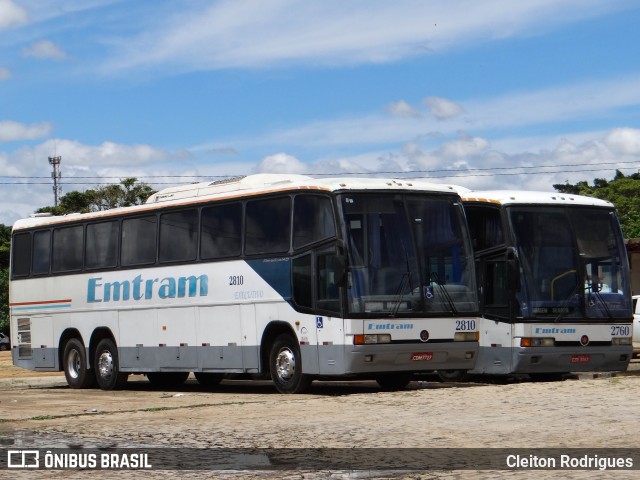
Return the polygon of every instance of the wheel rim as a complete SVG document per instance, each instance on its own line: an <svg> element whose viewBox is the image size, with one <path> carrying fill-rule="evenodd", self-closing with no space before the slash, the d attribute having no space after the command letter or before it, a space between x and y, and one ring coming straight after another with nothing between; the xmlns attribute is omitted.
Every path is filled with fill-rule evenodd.
<svg viewBox="0 0 640 480"><path fill-rule="evenodd" d="M277 376L280 381L287 382L294 376L295 372L295 356L292 350L288 348L282 348L278 353L276 360L276 366Z"/></svg>
<svg viewBox="0 0 640 480"><path fill-rule="evenodd" d="M69 353L67 360L67 370L70 377L74 379L78 379L82 366L82 362L80 354L77 349L72 349Z"/></svg>
<svg viewBox="0 0 640 480"><path fill-rule="evenodd" d="M97 367L100 377L106 380L110 379L113 373L113 357L110 351L103 351L98 358Z"/></svg>

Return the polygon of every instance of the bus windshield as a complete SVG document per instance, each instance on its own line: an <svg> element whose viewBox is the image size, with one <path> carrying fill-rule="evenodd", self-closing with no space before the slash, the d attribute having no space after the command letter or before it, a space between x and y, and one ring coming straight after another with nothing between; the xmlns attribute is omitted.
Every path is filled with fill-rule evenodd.
<svg viewBox="0 0 640 480"><path fill-rule="evenodd" d="M607 209L585 208L538 208L514 207L509 208L509 217L519 258L521 277L521 289L517 295L523 319L543 318L547 320L551 317L558 321L564 319L618 319L630 317L631 313L626 251L618 228L615 213Z"/></svg>
<svg viewBox="0 0 640 480"><path fill-rule="evenodd" d="M369 194L361 193L340 196L349 264L348 287L349 313L392 316L443 315L467 314L478 310L476 292L473 258L462 207L456 198L448 196L384 193Z"/></svg>

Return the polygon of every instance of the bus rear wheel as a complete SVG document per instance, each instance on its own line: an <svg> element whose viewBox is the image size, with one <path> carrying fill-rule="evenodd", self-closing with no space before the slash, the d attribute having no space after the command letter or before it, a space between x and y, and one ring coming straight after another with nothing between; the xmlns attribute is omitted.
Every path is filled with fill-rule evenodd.
<svg viewBox="0 0 640 480"><path fill-rule="evenodd" d="M300 349L298 344L290 334L282 334L275 339L270 351L270 369L271 377L276 388L280 393L289 394L302 393L311 385L311 377L302 373L302 365Z"/></svg>
<svg viewBox="0 0 640 480"><path fill-rule="evenodd" d="M71 388L80 389L90 388L94 386L96 382L93 370L88 369L86 351L82 341L76 338L70 338L65 345L63 355L63 367L67 382Z"/></svg>
<svg viewBox="0 0 640 480"><path fill-rule="evenodd" d="M103 338L98 344L96 350L94 364L95 372L95 376L99 387L104 390L111 390L124 388L129 374L119 372L119 360L117 348L114 342L108 338Z"/></svg>
<svg viewBox="0 0 640 480"><path fill-rule="evenodd" d="M150 372L146 374L148 379L154 386L165 388L178 387L184 384L187 379L189 375L189 372Z"/></svg>

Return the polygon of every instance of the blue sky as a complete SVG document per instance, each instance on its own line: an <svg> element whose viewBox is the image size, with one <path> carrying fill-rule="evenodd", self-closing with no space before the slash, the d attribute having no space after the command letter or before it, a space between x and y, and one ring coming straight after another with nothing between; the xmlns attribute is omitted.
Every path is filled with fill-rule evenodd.
<svg viewBox="0 0 640 480"><path fill-rule="evenodd" d="M325 174L354 174L429 178L438 183L453 183L477 189L500 188L552 190L552 184L613 177L616 168L629 175L640 170L640 2L623 0L385 0L206 0L0 0L0 223L9 224L53 202L48 156L62 156L62 194L136 176L157 189L177 184L259 172Z"/></svg>

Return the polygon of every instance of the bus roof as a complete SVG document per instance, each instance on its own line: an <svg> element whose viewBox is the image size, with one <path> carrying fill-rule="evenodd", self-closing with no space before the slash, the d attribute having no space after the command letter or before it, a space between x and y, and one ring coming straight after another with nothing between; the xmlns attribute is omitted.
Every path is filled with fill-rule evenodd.
<svg viewBox="0 0 640 480"><path fill-rule="evenodd" d="M591 206L614 208L614 205L610 202L592 197L555 192L533 191L500 190L484 191L477 191L465 189L459 189L458 191L464 202L493 203L503 205L568 205Z"/></svg>
<svg viewBox="0 0 640 480"><path fill-rule="evenodd" d="M301 190L331 191L352 190L405 190L458 194L457 190L452 186L436 184L419 180L351 177L333 178L315 178L303 175L285 174L256 174L248 176L230 178L228 179L180 186L164 189L154 194L142 205L134 206L81 214L77 213L60 216L54 216L46 214L36 214L28 218L16 221L13 226L14 230L94 218L106 218L138 211L140 212L151 211L170 205L186 205L208 201L238 198L260 194Z"/></svg>

